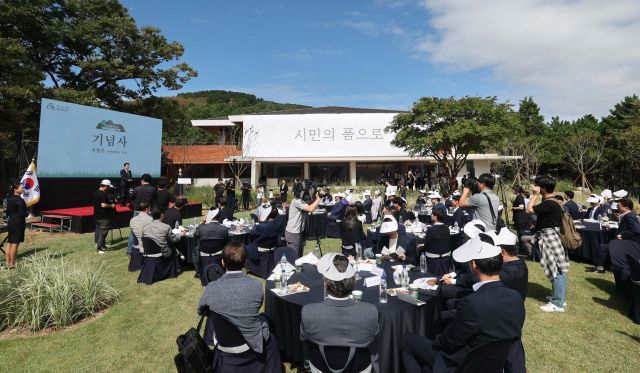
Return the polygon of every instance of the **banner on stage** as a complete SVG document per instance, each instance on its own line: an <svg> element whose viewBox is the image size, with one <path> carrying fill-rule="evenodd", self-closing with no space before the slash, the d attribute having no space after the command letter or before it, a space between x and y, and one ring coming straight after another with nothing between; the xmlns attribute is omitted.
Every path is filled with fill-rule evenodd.
<svg viewBox="0 0 640 373"><path fill-rule="evenodd" d="M154 177L160 177L161 161L162 120L93 107L67 103L42 98L38 157L39 177L77 178L92 177L100 178L111 177L120 177L120 170L124 168L124 163L130 163L130 169L135 179L146 173Z"/></svg>
<svg viewBox="0 0 640 373"><path fill-rule="evenodd" d="M388 126L397 114L393 113L366 113L362 114L318 114L296 115L245 115L243 124L245 129L252 128L257 134L255 139L247 139L246 132L244 143L252 142L250 149L256 154L245 154L245 156L256 156L260 158L299 157L357 157L408 156L403 150L392 146L390 142L394 139L395 133L385 133L384 129Z"/></svg>
<svg viewBox="0 0 640 373"><path fill-rule="evenodd" d="M22 195L27 207L28 207L38 202L40 198L40 189L38 180L36 172L36 165L32 162L22 178L20 182L24 185L25 191Z"/></svg>

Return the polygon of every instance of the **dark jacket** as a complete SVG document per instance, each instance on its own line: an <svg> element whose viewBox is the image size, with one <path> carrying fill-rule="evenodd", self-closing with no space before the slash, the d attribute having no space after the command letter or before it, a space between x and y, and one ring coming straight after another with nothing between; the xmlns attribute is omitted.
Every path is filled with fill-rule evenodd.
<svg viewBox="0 0 640 373"><path fill-rule="evenodd" d="M564 210L571 214L579 211L579 208L577 204L572 200L569 200L565 202L563 206Z"/></svg>
<svg viewBox="0 0 640 373"><path fill-rule="evenodd" d="M373 203L373 200L370 198L368 198L363 201L364 212L371 212L371 208Z"/></svg>
<svg viewBox="0 0 640 373"><path fill-rule="evenodd" d="M162 222L168 225L173 229L175 228L175 224L177 220L180 225L182 225L182 217L180 211L175 208L170 208L165 211L164 216Z"/></svg>
<svg viewBox="0 0 640 373"><path fill-rule="evenodd" d="M450 199L446 199L444 202L446 208L448 208L452 207L452 200Z"/></svg>
<svg viewBox="0 0 640 373"><path fill-rule="evenodd" d="M504 263L500 275L500 279L504 286L510 289L516 290L521 296L523 300L526 300L528 289L528 269L526 263L521 259L509 261Z"/></svg>
<svg viewBox="0 0 640 373"><path fill-rule="evenodd" d="M472 285L480 281L471 271L469 267L469 263L461 263L461 268L455 271L456 275L455 279L456 283L455 285L460 288L471 289Z"/></svg>
<svg viewBox="0 0 640 373"><path fill-rule="evenodd" d="M599 206L597 206L594 214L593 217L594 220L598 220L598 215L604 215L607 213L606 212L603 207ZM594 208L592 207L590 207L585 214L583 218L585 219L589 219L591 212Z"/></svg>
<svg viewBox="0 0 640 373"><path fill-rule="evenodd" d="M134 209L139 211L139 207L140 203L146 202L150 204L151 208L153 206L157 197L157 188L147 184L134 188L133 192L130 197L134 202Z"/></svg>
<svg viewBox="0 0 640 373"><path fill-rule="evenodd" d="M206 224L200 224L196 229L193 237L198 238L201 240L224 240L226 245L229 241L229 230L224 226L216 221Z"/></svg>
<svg viewBox="0 0 640 373"><path fill-rule="evenodd" d="M388 235L387 233L380 233L380 226L376 227L376 231L373 235L371 242L373 248L377 247L377 244L381 237L385 236L389 236ZM400 225L399 224L398 229L399 236L406 236L406 228L404 225Z"/></svg>
<svg viewBox="0 0 640 373"><path fill-rule="evenodd" d="M280 192L281 196L282 194L286 195L287 194L289 189L287 184L283 184L285 185L280 185Z"/></svg>
<svg viewBox="0 0 640 373"><path fill-rule="evenodd" d="M447 210L445 205L442 203L440 202L436 204L433 208L439 208L443 209L444 212L445 210L445 214Z"/></svg>
<svg viewBox="0 0 640 373"><path fill-rule="evenodd" d="M274 219L255 225L249 235L253 237L253 242L249 245L245 246L249 254L249 258L256 260L258 259L258 244L261 240L269 238L275 238L279 237L282 233L284 229L282 224L279 219Z"/></svg>
<svg viewBox="0 0 640 373"><path fill-rule="evenodd" d="M399 233L397 242L396 247L402 247L405 251L406 259L403 261L398 260L398 262L406 264L415 264L416 249L412 242L405 236L401 236ZM389 242L390 238L388 234L384 235L386 236L381 236L377 243L377 247L373 247L373 254L380 254L384 247L389 247Z"/></svg>
<svg viewBox="0 0 640 373"><path fill-rule="evenodd" d="M640 244L640 224L637 217L635 216L633 212L629 212L621 216L619 224L618 234L622 236L623 239L630 240Z"/></svg>
<svg viewBox="0 0 640 373"><path fill-rule="evenodd" d="M338 220L342 220L346 211L345 206L342 202L342 200L340 201L335 203L331 211L331 215L329 217L328 215L328 220L334 220L332 221Z"/></svg>
<svg viewBox="0 0 640 373"><path fill-rule="evenodd" d="M232 209L227 206L224 206L221 210L221 222L224 222L225 218L226 219L230 221L235 220L237 219L233 217L234 213Z"/></svg>
<svg viewBox="0 0 640 373"><path fill-rule="evenodd" d="M434 372L447 372L454 371L457 366L468 352L481 344L511 339L521 337L525 316L524 302L519 294L514 290L506 288L500 281L485 283L480 289L463 298L458 302L456 315L449 327L436 337L431 347L434 351L439 352L436 357L433 368Z"/></svg>
<svg viewBox="0 0 640 373"><path fill-rule="evenodd" d="M449 227L443 224L437 224L428 228L425 237L425 241L424 246L420 247L420 252L428 252L434 254L443 254L447 253L451 251L450 238L450 232Z"/></svg>
<svg viewBox="0 0 640 373"><path fill-rule="evenodd" d="M449 223L449 226L453 227L455 222L457 221L458 223L459 228L463 228L466 222L465 218L464 211L462 208L458 208L454 211L453 216L452 216L448 219Z"/></svg>
<svg viewBox="0 0 640 373"><path fill-rule="evenodd" d="M344 237L342 240L342 246L353 246L357 243L361 243L366 242L366 237L364 233L362 223L358 220L355 221L353 232L349 230L346 220L342 220L340 223L340 228L341 238ZM355 248L353 250L355 253Z"/></svg>
<svg viewBox="0 0 640 373"><path fill-rule="evenodd" d="M131 171L129 170L123 169L120 171L121 181L120 185L123 186L132 179Z"/></svg>
<svg viewBox="0 0 640 373"><path fill-rule="evenodd" d="M25 218L29 215L26 209L26 204L23 198L14 194L7 199L7 210L6 212L8 216L8 225L13 226L26 226Z"/></svg>

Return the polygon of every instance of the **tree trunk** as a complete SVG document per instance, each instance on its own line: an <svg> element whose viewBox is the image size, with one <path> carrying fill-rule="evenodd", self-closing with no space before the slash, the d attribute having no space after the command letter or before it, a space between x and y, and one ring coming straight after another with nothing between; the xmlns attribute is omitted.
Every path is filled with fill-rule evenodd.
<svg viewBox="0 0 640 373"><path fill-rule="evenodd" d="M584 194L585 188L585 174L583 173L581 173L582 185L582 189L581 189Z"/></svg>

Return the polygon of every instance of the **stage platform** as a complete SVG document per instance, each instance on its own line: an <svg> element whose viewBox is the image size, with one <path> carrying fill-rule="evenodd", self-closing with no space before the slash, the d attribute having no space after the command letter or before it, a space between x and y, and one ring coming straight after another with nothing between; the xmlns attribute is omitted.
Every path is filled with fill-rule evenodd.
<svg viewBox="0 0 640 373"><path fill-rule="evenodd" d="M95 231L95 224L93 216L93 206L88 206L84 207L80 207L41 211L37 214L43 217L42 223L50 223L44 215L54 215L67 216L71 217L71 227L70 231L76 233L90 233ZM112 221L111 223L112 229L121 228L129 227L129 222L133 215L133 211L127 207L122 207L118 205L116 209L116 214L112 215ZM188 203L181 211L182 218L187 219L202 215L202 203Z"/></svg>

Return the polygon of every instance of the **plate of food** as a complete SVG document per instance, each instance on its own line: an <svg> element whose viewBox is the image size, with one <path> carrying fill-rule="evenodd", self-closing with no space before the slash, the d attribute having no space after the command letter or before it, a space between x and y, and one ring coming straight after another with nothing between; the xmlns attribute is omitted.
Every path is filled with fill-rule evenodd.
<svg viewBox="0 0 640 373"><path fill-rule="evenodd" d="M403 265L395 265L397 266L392 266L392 269L397 270L401 270L403 269ZM415 266L408 264L410 265L406 265L407 270L409 270L413 267Z"/></svg>
<svg viewBox="0 0 640 373"><path fill-rule="evenodd" d="M289 285L288 287L292 290L296 291L298 293L304 292L308 292L309 290L309 288L299 282L298 282L295 284Z"/></svg>
<svg viewBox="0 0 640 373"><path fill-rule="evenodd" d="M393 296L397 296L396 292L400 292L408 294L409 292L409 290L407 289L400 288L396 288L392 289L387 289L388 295Z"/></svg>

